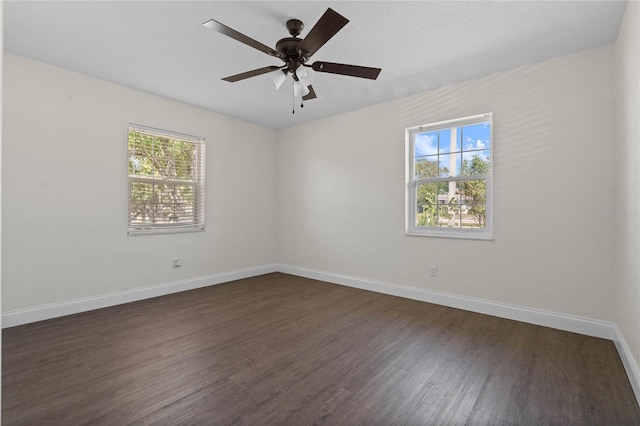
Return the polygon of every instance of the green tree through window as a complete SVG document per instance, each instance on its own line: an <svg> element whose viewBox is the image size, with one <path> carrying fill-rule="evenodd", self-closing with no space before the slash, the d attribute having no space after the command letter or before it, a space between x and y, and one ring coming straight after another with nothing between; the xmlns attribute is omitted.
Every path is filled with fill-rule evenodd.
<svg viewBox="0 0 640 426"><path fill-rule="evenodd" d="M479 228L484 228L486 221L486 181L482 180L474 180L472 181L461 181L459 185L459 191L461 202L465 204L467 213L473 216ZM462 174L467 175L487 175L490 171L490 164L488 160L477 155L474 155L471 160L464 160L462 164Z"/></svg>

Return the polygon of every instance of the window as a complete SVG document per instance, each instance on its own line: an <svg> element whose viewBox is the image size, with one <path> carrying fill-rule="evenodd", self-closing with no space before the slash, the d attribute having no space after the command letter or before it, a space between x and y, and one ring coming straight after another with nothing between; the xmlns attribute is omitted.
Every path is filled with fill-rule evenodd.
<svg viewBox="0 0 640 426"><path fill-rule="evenodd" d="M492 218L491 213L492 179L492 113L480 115L406 129L407 172L406 193L406 233L412 235L477 238L491 239Z"/></svg>
<svg viewBox="0 0 640 426"><path fill-rule="evenodd" d="M205 140L201 138L131 124L128 131L128 177L129 191L128 234L133 235L199 231L204 230Z"/></svg>

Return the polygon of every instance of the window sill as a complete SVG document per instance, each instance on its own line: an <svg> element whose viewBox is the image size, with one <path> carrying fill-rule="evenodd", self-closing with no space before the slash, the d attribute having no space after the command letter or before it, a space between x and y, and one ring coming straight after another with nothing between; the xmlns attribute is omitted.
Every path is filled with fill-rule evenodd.
<svg viewBox="0 0 640 426"><path fill-rule="evenodd" d="M426 232L406 231L405 234L406 236L415 237L432 237L439 238L456 239L475 240L494 241L493 235L486 233L462 232L458 233L444 232Z"/></svg>
<svg viewBox="0 0 640 426"><path fill-rule="evenodd" d="M204 226L199 226L197 227L184 227L168 228L146 229L132 229L128 230L127 235L132 237L136 236L153 235L161 235L176 234L187 233L204 232Z"/></svg>

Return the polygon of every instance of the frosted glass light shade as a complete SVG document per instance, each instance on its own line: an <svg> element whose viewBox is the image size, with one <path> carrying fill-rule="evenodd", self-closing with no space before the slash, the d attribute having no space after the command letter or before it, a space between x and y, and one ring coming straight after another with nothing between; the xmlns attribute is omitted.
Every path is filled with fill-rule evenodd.
<svg viewBox="0 0 640 426"><path fill-rule="evenodd" d="M315 81L316 73L312 68L308 67L304 67L300 66L296 72L296 75L304 87L311 85Z"/></svg>
<svg viewBox="0 0 640 426"><path fill-rule="evenodd" d="M300 81L294 81L294 87L293 85L294 92L294 96L300 98L307 95L310 92L307 86L303 85Z"/></svg>
<svg viewBox="0 0 640 426"><path fill-rule="evenodd" d="M287 76L287 74L281 70L278 70L267 74L267 76L269 80L272 84L275 90L279 90L279 89L285 81Z"/></svg>

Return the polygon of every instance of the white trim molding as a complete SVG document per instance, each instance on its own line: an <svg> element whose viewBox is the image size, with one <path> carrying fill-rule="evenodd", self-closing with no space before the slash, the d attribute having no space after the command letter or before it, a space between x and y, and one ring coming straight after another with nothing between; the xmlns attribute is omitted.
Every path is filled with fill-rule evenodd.
<svg viewBox="0 0 640 426"><path fill-rule="evenodd" d="M5 328L58 317L146 299L275 272L280 272L288 274L420 301L426 302L558 329L611 340L617 342L623 337L614 323L602 321L480 299L360 278L318 271L287 265L270 264L251 268L214 274L195 278L126 290L56 303L3 312L2 317L2 327Z"/></svg>
<svg viewBox="0 0 640 426"><path fill-rule="evenodd" d="M617 324L614 324L615 338L613 339L628 377L637 400L640 406L640 368L636 362L632 352L626 342L622 333Z"/></svg>
<svg viewBox="0 0 640 426"><path fill-rule="evenodd" d="M9 311L2 313L2 327L6 328L54 318L93 310L170 294L218 284L261 275L278 271L277 265L272 264L257 267L209 275L201 277L137 288L62 302Z"/></svg>
<svg viewBox="0 0 640 426"><path fill-rule="evenodd" d="M640 369L617 324L554 312L434 291L373 280L318 271L287 265L270 264L252 268L220 273L191 279L111 293L57 303L10 311L2 313L2 327L5 328L146 299L275 272L283 273L380 293L469 311L557 329L610 340L614 342L638 402L640 405Z"/></svg>
<svg viewBox="0 0 640 426"><path fill-rule="evenodd" d="M576 333L609 340L614 342L638 402L640 405L640 370L621 332L616 323L603 321L514 305L506 304L480 299L432 291L413 287L397 285L384 282L317 271L309 269L285 265L279 265L278 271L283 273L381 293L469 311L528 323Z"/></svg>
<svg viewBox="0 0 640 426"><path fill-rule="evenodd" d="M596 320L525 307L500 303L482 299L468 297L405 286L329 273L321 272L303 268L281 265L278 270L284 273L333 283L386 294L416 300L498 317L514 320L611 340L615 339L614 323Z"/></svg>

